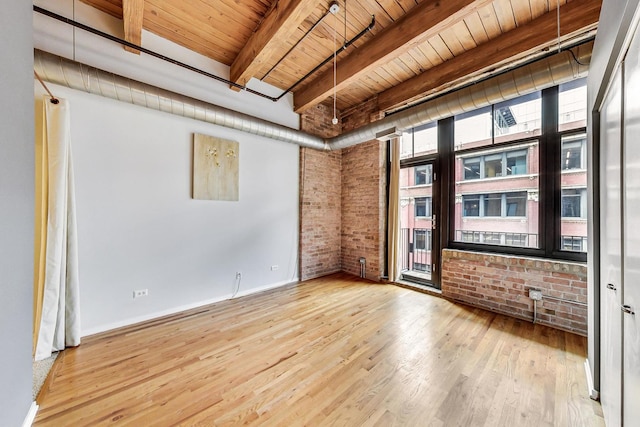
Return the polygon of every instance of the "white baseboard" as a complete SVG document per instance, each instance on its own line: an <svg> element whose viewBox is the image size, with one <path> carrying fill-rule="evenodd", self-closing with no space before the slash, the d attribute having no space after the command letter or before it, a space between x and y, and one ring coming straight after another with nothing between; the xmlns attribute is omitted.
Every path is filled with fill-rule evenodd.
<svg viewBox="0 0 640 427"><path fill-rule="evenodd" d="M31 427L35 419L39 406L37 405L35 401L33 401L27 414L23 422L22 427Z"/></svg>
<svg viewBox="0 0 640 427"><path fill-rule="evenodd" d="M135 324L155 319L161 317L178 313L200 307L231 299L234 294L228 294L223 296L194 303L179 306L124 320L86 329L82 331L81 336L84 337ZM265 291L298 282L299 278L292 281L283 281L244 291L240 291L234 298L245 296Z"/></svg>
<svg viewBox="0 0 640 427"><path fill-rule="evenodd" d="M587 382L589 397L593 400L599 400L599 392L594 388L589 361L588 357L584 363L585 371Z"/></svg>

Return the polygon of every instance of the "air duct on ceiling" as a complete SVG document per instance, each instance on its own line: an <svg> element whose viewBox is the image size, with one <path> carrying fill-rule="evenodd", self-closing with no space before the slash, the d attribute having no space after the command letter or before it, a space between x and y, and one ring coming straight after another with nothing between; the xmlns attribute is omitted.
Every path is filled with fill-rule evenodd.
<svg viewBox="0 0 640 427"><path fill-rule="evenodd" d="M381 120L327 140L293 129L159 88L38 50L34 51L34 68L44 80L74 89L173 114L206 122L244 132L319 150L337 150L389 135L397 135L407 129L540 90L586 76L590 59L593 46L590 42L532 63L388 116Z"/></svg>
<svg viewBox="0 0 640 427"><path fill-rule="evenodd" d="M48 82L132 104L189 118L206 122L251 134L321 150L327 149L326 143L320 138L283 126L166 90L89 66L36 49L34 53L34 69L42 78Z"/></svg>

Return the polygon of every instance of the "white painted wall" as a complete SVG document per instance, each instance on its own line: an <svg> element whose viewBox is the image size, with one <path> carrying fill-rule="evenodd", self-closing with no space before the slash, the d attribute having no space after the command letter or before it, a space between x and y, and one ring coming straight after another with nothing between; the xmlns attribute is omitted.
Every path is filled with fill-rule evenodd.
<svg viewBox="0 0 640 427"><path fill-rule="evenodd" d="M144 54L136 55L126 51L120 45L35 12L33 12L34 44L36 48L130 78L250 115L299 130L299 115L293 112L293 96L289 94L276 103L270 100L245 92L237 92L230 90L228 85ZM35 0L33 4L82 23L120 38L124 38L122 21L114 18L78 0ZM229 78L229 67L157 36L145 30L142 36L142 46L169 57L224 78ZM247 86L272 96L279 96L283 91L252 78Z"/></svg>
<svg viewBox="0 0 640 427"><path fill-rule="evenodd" d="M298 147L200 122L178 117L52 85L56 95L70 99L72 115L72 140L76 174L80 255L82 334L86 335L230 297L236 288L236 271L242 273L239 295L253 292L297 280L298 214ZM233 92L227 85L144 54L136 55L127 52L119 45L34 12L34 43L37 48L134 79L298 130L299 116L293 112L291 94L276 103L245 92ZM195 131L240 142L240 202L195 201L191 197L192 135ZM35 0L34 4L119 37L123 37L122 22L77 0ZM144 31L142 45L157 52L226 78L229 74L229 67ZM249 87L277 96L282 91L253 79ZM149 296L133 300L132 294L135 289L149 289ZM279 269L271 271L271 265L278 265ZM43 91L36 85L37 94Z"/></svg>
<svg viewBox="0 0 640 427"><path fill-rule="evenodd" d="M31 4L27 2L4 2L0 16L0 50L4 58L0 62L0 90L3 102L0 117L0 342L4 343L0 356L0 426L20 426L26 418L32 401L32 366L31 357L32 339L34 198L33 200L34 174L32 75L33 68L31 25Z"/></svg>
<svg viewBox="0 0 640 427"><path fill-rule="evenodd" d="M82 333L86 335L230 297L235 290L235 273L241 272L240 296L297 280L298 216L298 146L255 136L52 85L55 95L70 100L79 233ZM235 140L240 143L240 202L191 200L192 136L194 132ZM133 300L132 291L149 288L149 296ZM271 271L271 265L279 265L279 270Z"/></svg>

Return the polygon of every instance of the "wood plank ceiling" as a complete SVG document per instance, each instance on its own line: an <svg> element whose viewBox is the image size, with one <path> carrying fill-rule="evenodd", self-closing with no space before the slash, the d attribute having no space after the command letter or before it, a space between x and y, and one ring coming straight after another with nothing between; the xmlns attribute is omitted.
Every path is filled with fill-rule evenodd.
<svg viewBox="0 0 640 427"><path fill-rule="evenodd" d="M565 41L592 34L598 23L601 0L339 0L340 11L335 15L329 14L295 49L286 54L329 9L330 0L80 0L123 21L127 40L144 45L140 37L142 28L231 67L230 79L244 86L252 76L284 90L292 86L324 60L332 55L334 50L366 28L375 15L375 27L337 57L337 106L339 110L351 110L376 95L380 111L389 111L424 98L471 76L489 73L498 67L520 60L531 54L549 49L558 43L557 4L560 8L560 39ZM300 112L319 103L333 103L333 64L329 62L293 90L295 110ZM337 35L334 45L334 27Z"/></svg>

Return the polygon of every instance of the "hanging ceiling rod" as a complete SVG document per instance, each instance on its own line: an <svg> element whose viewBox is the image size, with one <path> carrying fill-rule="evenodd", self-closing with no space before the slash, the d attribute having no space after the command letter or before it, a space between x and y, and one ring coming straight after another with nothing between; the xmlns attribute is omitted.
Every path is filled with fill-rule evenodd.
<svg viewBox="0 0 640 427"><path fill-rule="evenodd" d="M34 5L32 9L36 12L57 20L64 23L109 40L140 51L154 57L186 69L232 86L250 93L270 100L274 102L278 101L327 63L333 59L334 55L330 56L299 80L276 97L271 96L216 75L192 66L130 42L81 23L50 11L41 7ZM372 16L371 22L368 26L338 49L335 53L338 54L346 49L368 32L372 30L375 24L375 16Z"/></svg>

